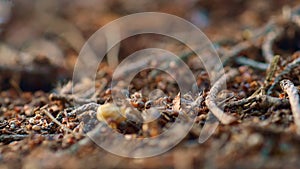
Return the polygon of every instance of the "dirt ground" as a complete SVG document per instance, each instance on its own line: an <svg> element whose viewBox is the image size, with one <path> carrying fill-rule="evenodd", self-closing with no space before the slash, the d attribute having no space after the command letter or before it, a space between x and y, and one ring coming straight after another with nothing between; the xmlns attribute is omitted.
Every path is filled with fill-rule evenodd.
<svg viewBox="0 0 300 169"><path fill-rule="evenodd" d="M24 168L28 169L43 168L173 168L177 169L200 168L300 168L300 103L299 99L300 79L300 1L288 0L254 0L250 1L234 0L223 1L215 0L134 1L108 0L69 1L65 0L42 1L26 0L0 0L0 168ZM118 61L111 61L117 64L136 51L152 47L162 48L177 54L188 66L196 77L197 86L200 90L194 95L180 92L175 80L166 73L149 69L139 72L130 83L125 99L119 107L113 106L111 82L114 71L107 58L99 65L94 84L89 80L85 79L72 86L72 75L78 55L87 39L97 30L108 23L123 16L140 12L152 12L150 11L169 13L185 19L196 25L212 42L224 67L225 73L212 82L202 63L197 61L195 53L187 53L188 47L164 36L154 35L140 35L128 38L112 49ZM116 145L106 132L110 127L123 134L129 139L155 137L167 130L178 119L189 112L182 111L184 106L190 107L195 116L195 123L189 132L180 143L170 150L160 155L148 158L125 158L109 153L90 140L86 133L95 133L96 137ZM145 124L131 121L129 118L145 120L143 114L156 105L160 107L159 118L153 122ZM205 124L213 124L217 121L221 122L208 140L200 145L198 138ZM182 68L176 63L171 63L167 67L180 74ZM150 98L149 93L158 88L166 94ZM163 140L155 143L154 150L159 149L166 144ZM118 79L121 86L128 76L126 72ZM155 24L155 21L146 21L140 25L147 27ZM115 114L115 108L127 115L122 117ZM126 145L117 145L121 152L126 149ZM90 91L90 85L95 85L95 92ZM161 64L157 61L146 64Z"/></svg>

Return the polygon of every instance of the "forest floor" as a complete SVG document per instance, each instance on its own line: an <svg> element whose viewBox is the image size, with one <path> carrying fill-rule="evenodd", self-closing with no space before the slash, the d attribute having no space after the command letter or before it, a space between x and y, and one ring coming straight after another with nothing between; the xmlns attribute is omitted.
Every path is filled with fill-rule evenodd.
<svg viewBox="0 0 300 169"><path fill-rule="evenodd" d="M300 95L300 12L299 1L262 1L258 0L248 1L230 0L223 4L215 0L161 2L141 1L105 1L101 2L91 1L82 2L78 0L71 3L67 0L43 2L16 1L10 11L10 18L0 12L0 157L0 168L158 168L300 168ZM198 89L197 94L181 93L175 80L166 73L150 69L144 70L135 75L130 85L120 108L113 106L111 83L114 70L109 65L106 60L99 65L94 84L89 80L83 80L72 86L72 75L78 55L85 41L98 29L111 21L126 15L146 11L157 11L172 14L189 20L202 30L214 45L226 72L212 83L209 76L211 72L207 72L194 53L186 54L187 47L165 37L149 35L130 37L123 41L120 46L115 48L121 61L134 52L151 47L157 47L169 50L181 57L195 75ZM87 135L103 139L115 146L108 131L110 127L125 135L129 139L155 137L167 130L181 115L189 112L183 112L183 105L193 109L195 124L180 143L170 150L157 156L148 158L125 158L107 152L92 141ZM129 118L146 120L141 115L155 106L160 107L159 118L150 123L144 124L132 122ZM206 123L214 125L219 120L219 125L205 143L198 143L199 136ZM181 67L171 62L167 67L180 73ZM163 140L155 143L155 149L159 149L167 144ZM126 118L115 115L115 108L125 112ZM165 92L151 97L149 95L155 89ZM127 77L126 73L118 79L121 86ZM118 145L120 152L126 149L126 145ZM91 93L90 85L96 86L95 92ZM149 21L144 23L145 27L154 23ZM3 5L11 1L0 1Z"/></svg>

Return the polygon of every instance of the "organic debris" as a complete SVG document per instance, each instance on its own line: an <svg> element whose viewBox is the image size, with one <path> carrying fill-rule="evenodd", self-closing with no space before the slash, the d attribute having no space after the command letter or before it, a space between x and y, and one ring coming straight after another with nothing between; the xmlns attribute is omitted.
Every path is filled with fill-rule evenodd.
<svg viewBox="0 0 300 169"><path fill-rule="evenodd" d="M11 8L12 17L3 16L0 11L0 32L2 37L0 54L0 167L11 168L298 168L300 155L300 104L299 100L300 78L300 9L289 1L272 2L256 0L252 1L228 1L229 6L213 1L203 1L145 2L117 1L103 3L75 1L71 4L61 1L38 2L33 6L16 1L15 8ZM109 58L100 63L94 82L90 79L82 79L78 82L72 81L71 76L74 65L83 42L96 30L110 21L130 13L153 10L172 13L190 20L203 27L203 31L212 40L224 67L224 75L220 69L215 72L207 72L204 64L197 60L198 56L185 45L163 36L140 35L128 38L115 46L108 54ZM134 151L139 152L140 148L151 146L153 151L169 145L170 139L183 133L185 125L193 124L192 128L175 148L159 156L145 159L133 159L117 157L98 147L90 138L96 138L114 146L123 152L128 145L114 141L110 129L123 136L128 142L148 138L156 138L170 129L174 124L178 124L176 130L168 134L168 139L163 138L155 142L146 142ZM114 68L128 56L139 49L159 47L174 53L187 65L195 76L196 83L192 91L181 92L175 78L160 70L146 69L135 74L133 79L127 86L126 79L137 70L146 66L167 69L186 80L185 72L179 62L175 61L164 62L164 57L155 60L151 58L155 53L141 61L132 61L116 78L117 84L110 82L114 74ZM106 41L110 44L119 39L120 33L118 29L106 31L107 34L115 34ZM209 58L214 57L201 46L197 51ZM215 81L210 82L210 74L219 75ZM151 26L156 21L145 21L144 26ZM5 22L1 23L1 17L5 17ZM55 12L48 15L49 10ZM275 13L282 10L281 14Z"/></svg>

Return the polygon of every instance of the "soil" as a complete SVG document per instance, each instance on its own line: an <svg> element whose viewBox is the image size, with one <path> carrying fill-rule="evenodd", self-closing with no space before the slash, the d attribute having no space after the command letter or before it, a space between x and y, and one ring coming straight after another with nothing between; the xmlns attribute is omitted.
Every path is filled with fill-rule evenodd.
<svg viewBox="0 0 300 169"><path fill-rule="evenodd" d="M16 1L0 1L0 168L174 168L300 168L300 146L300 104L299 100L300 80L300 12L299 1L284 0L252 1L229 0L225 2L216 0L186 1L119 1L72 1L63 0L39 2L28 0ZM109 22L126 15L147 11L165 12L181 17L191 22L201 29L214 45L223 65L225 73L220 75L216 72L207 72L202 63L197 60L197 56L185 45L167 37L158 35L140 35L128 38L112 49L112 53L117 51L118 64L131 54L142 49L157 47L173 52L183 60L195 76L198 90L193 92L182 92L173 77L162 71L147 69L136 74L128 86L124 83L130 72L124 72L119 77L115 88L110 87L114 71L107 59L100 63L94 82L86 78L76 83L72 79L73 70L80 51L86 40L96 31ZM187 120L194 117L194 125L187 135L172 149L155 157L145 158L125 158L107 152L92 141L86 134L94 133L93 138L97 138L116 145L108 131L112 129L129 139L139 139L158 136L179 121ZM199 134L206 124L215 124L218 120L219 125L210 137L203 143L198 142ZM161 66L169 68L180 76L184 76L183 67L174 61ZM154 107L158 108L159 117L152 122L144 123L147 113ZM169 144L165 139L154 143L153 150L160 149ZM139 64L160 65L161 61L146 61L142 63L135 63L135 69ZM215 73L217 77L214 82L210 82L210 73ZM119 102L114 102L113 94L121 97ZM126 148L126 144L117 146L121 151ZM150 26L154 22L145 21L144 26ZM90 92L91 85L95 85L95 92ZM120 90L125 84L128 90ZM11 9L5 5L13 3Z"/></svg>

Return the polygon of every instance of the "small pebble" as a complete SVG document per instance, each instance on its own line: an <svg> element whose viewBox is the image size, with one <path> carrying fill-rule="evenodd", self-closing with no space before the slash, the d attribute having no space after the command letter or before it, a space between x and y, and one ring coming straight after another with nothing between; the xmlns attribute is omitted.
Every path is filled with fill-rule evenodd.
<svg viewBox="0 0 300 169"><path fill-rule="evenodd" d="M41 127L37 125L33 125L35 126L32 126L32 129L36 131L38 131L42 128Z"/></svg>
<svg viewBox="0 0 300 169"><path fill-rule="evenodd" d="M29 123L34 124L35 122L34 118L30 118L29 121Z"/></svg>

